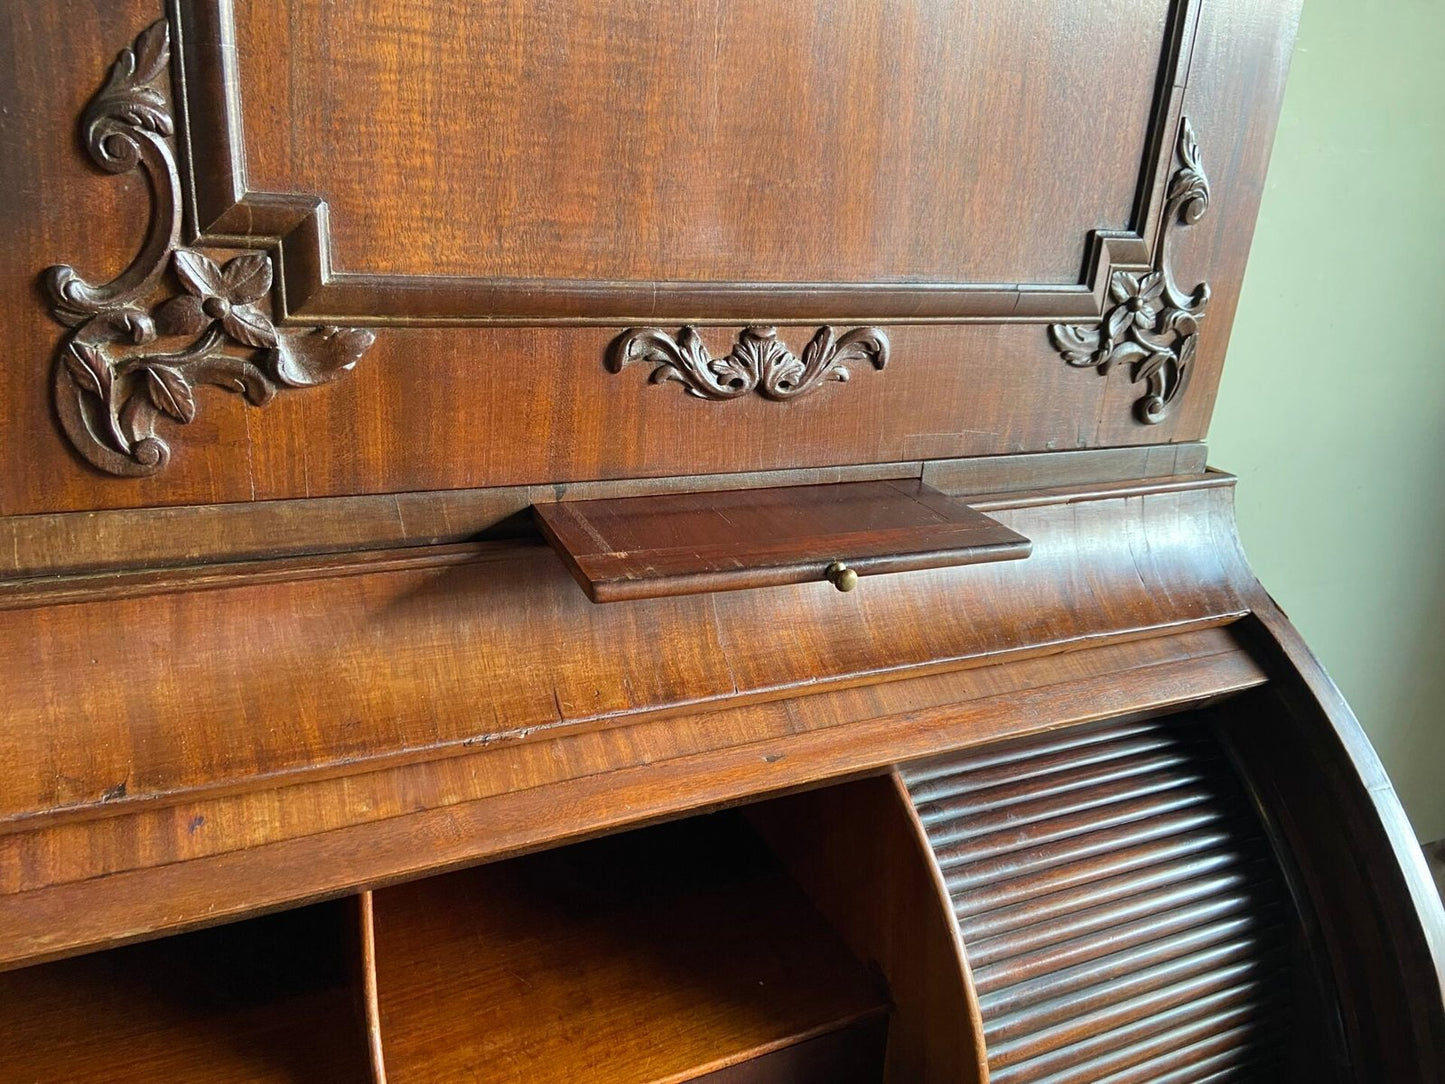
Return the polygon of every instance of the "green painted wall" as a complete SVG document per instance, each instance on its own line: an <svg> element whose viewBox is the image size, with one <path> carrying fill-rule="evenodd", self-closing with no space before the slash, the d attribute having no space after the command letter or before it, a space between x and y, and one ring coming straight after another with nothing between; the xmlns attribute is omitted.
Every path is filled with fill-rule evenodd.
<svg viewBox="0 0 1445 1084"><path fill-rule="evenodd" d="M1263 206L1210 437L1212 463L1239 475L1239 520L1244 544L1261 579L1302 631L1346 695L1378 750L1422 840L1445 838L1445 190L1445 0L1307 0Z"/></svg>

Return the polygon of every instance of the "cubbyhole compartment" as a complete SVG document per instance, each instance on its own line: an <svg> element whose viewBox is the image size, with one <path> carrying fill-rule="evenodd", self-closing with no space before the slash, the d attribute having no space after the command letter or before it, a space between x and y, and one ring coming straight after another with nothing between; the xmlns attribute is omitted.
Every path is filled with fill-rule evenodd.
<svg viewBox="0 0 1445 1084"><path fill-rule="evenodd" d="M348 899L7 972L0 975L0 1084L113 1084L117 1081L153 1081L171 1084L363 1084L370 1080L354 902Z"/></svg>
<svg viewBox="0 0 1445 1084"><path fill-rule="evenodd" d="M381 1045L388 1084L430 1084L435 1081L630 1084L707 1080L716 1084L775 1081L803 1084L845 1084L882 1079L889 1006L884 977L860 963L740 815L726 812L648 828L377 891L371 901Z"/></svg>

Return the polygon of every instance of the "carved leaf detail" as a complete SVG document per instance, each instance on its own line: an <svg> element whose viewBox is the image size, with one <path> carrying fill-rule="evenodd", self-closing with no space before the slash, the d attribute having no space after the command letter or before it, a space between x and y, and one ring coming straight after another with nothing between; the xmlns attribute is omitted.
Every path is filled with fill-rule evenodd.
<svg viewBox="0 0 1445 1084"><path fill-rule="evenodd" d="M156 337L156 325L151 315L139 309L127 307L103 312L91 320L85 332L86 336L92 340L99 338L115 343L126 342L138 345L148 343Z"/></svg>
<svg viewBox="0 0 1445 1084"><path fill-rule="evenodd" d="M153 24L139 35L133 48L124 50L119 54L105 86L88 113L90 128L101 121L119 122L164 136L173 135L173 123L164 94L149 85L162 77L169 60L169 25L163 20Z"/></svg>
<svg viewBox="0 0 1445 1084"><path fill-rule="evenodd" d="M84 342L72 341L64 352L64 361L71 376L82 389L102 399L108 399L113 378L110 366L98 348Z"/></svg>
<svg viewBox="0 0 1445 1084"><path fill-rule="evenodd" d="M649 380L654 383L676 379L695 397L718 401L736 398L754 391L768 399L785 400L810 392L829 379L844 382L850 377L844 361L865 359L881 370L888 360L888 341L879 329L859 328L840 336L830 327L820 328L799 358L779 339L775 327L743 328L728 355L713 359L695 328L685 325L675 337L657 328L631 328L614 341L608 352L607 367L617 373L629 362L644 360L656 365Z"/></svg>
<svg viewBox="0 0 1445 1084"><path fill-rule="evenodd" d="M206 254L190 249L177 249L173 256L173 265L184 288L192 295L203 298L223 296L227 290L220 269Z"/></svg>
<svg viewBox="0 0 1445 1084"><path fill-rule="evenodd" d="M1137 363L1155 352L1149 346L1133 341L1125 341L1114 347L1110 354L1109 360L1110 364L1119 363L1130 364Z"/></svg>
<svg viewBox="0 0 1445 1084"><path fill-rule="evenodd" d="M1107 327L1107 338L1110 343L1115 341L1128 330L1131 325L1135 323L1135 314L1124 304L1120 304L1110 312L1105 322Z"/></svg>
<svg viewBox="0 0 1445 1084"><path fill-rule="evenodd" d="M300 334L280 336L274 356L274 366L278 379L291 387L308 387L328 382L352 368L375 341L375 333L364 329L345 329L327 326Z"/></svg>
<svg viewBox="0 0 1445 1084"><path fill-rule="evenodd" d="M254 362L247 358L214 352L194 365L192 370L195 381L210 384L223 389L241 394L254 405L263 406L273 398L276 390L275 386Z"/></svg>
<svg viewBox="0 0 1445 1084"><path fill-rule="evenodd" d="M1068 365L1079 367L1089 367L1098 365L1102 359L1100 349L1102 335L1099 325L1051 325L1049 335L1056 350L1060 352Z"/></svg>
<svg viewBox="0 0 1445 1084"><path fill-rule="evenodd" d="M171 335L197 335L211 323L211 318L204 313L201 298L190 294L183 294L170 299L160 305L155 311L155 325L162 334Z"/></svg>
<svg viewBox="0 0 1445 1084"><path fill-rule="evenodd" d="M1142 359L1136 359L1135 367L1132 375L1135 382L1141 382L1146 381L1158 374L1166 365L1177 361L1177 356L1172 349L1152 352L1146 352L1142 355Z"/></svg>
<svg viewBox="0 0 1445 1084"><path fill-rule="evenodd" d="M193 422L196 413L196 406L193 390L183 374L177 369L158 364L144 367L149 398L157 409L183 423Z"/></svg>
<svg viewBox="0 0 1445 1084"><path fill-rule="evenodd" d="M1178 156L1184 167L1172 177L1168 197L1171 208L1177 207L1182 221L1191 225L1197 223L1207 211L1211 195L1209 182L1203 168L1199 145L1190 121L1187 117L1182 120L1178 149Z"/></svg>
<svg viewBox="0 0 1445 1084"><path fill-rule="evenodd" d="M169 25L162 20L151 25L137 37L134 49L134 81L141 84L154 82L164 73L169 61Z"/></svg>
<svg viewBox="0 0 1445 1084"><path fill-rule="evenodd" d="M262 252L247 252L228 261L221 272L225 296L233 303L240 304L258 301L268 293L272 284L272 268L269 258Z"/></svg>
<svg viewBox="0 0 1445 1084"><path fill-rule="evenodd" d="M153 475L169 463L170 447L155 428L161 417L188 424L197 416L196 385L211 384L240 394L262 406L276 393L276 380L298 386L321 383L352 367L374 340L371 331L324 328L281 336L263 304L275 279L269 255L259 251L244 251L220 265L205 252L181 246L182 215L166 75L171 55L168 23L161 19L138 36L132 48L120 51L101 90L88 104L80 122L86 145L96 162L112 174L144 169L150 183L155 209L150 233L137 258L115 279L98 287L87 282L69 265L56 265L44 274L54 317L69 328L54 375L55 402L60 422L71 442L95 467L117 475ZM159 335L192 339L174 353L142 349ZM170 268L181 292L156 298Z"/></svg>
<svg viewBox="0 0 1445 1084"><path fill-rule="evenodd" d="M1182 119L1175 153L1181 167L1170 177L1163 222L1152 268L1142 271L1118 269L1110 275L1107 305L1097 324L1050 325L1049 340L1067 364L1107 373L1116 363L1129 366L1131 382L1146 384L1146 394L1135 405L1139 421L1153 425L1163 420L1186 388L1200 323L1204 318L1210 296L1207 284L1200 284L1189 296L1174 284L1167 255L1168 241L1175 224L1193 225L1207 210L1211 192L1193 129L1187 117Z"/></svg>
<svg viewBox="0 0 1445 1084"><path fill-rule="evenodd" d="M268 316L250 304L237 304L232 306L222 319L222 325L228 334L237 341L256 348L265 348L274 347L278 344L277 331Z"/></svg>

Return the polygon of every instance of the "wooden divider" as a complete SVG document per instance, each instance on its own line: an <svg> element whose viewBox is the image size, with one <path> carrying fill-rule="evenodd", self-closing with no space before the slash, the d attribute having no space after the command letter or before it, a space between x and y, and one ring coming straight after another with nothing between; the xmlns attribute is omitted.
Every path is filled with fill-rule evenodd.
<svg viewBox="0 0 1445 1084"><path fill-rule="evenodd" d="M860 958L875 966L888 982L895 1004L884 1079L895 1084L987 1084L981 1021L949 901L909 802L896 776L891 773L747 807L746 814Z"/></svg>

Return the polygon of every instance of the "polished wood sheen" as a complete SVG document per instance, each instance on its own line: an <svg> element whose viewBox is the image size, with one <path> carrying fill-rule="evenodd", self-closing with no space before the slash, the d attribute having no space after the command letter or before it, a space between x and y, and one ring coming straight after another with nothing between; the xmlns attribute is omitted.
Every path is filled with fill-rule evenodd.
<svg viewBox="0 0 1445 1084"><path fill-rule="evenodd" d="M626 835L375 893L374 924L381 1042L388 1084L450 1080L646 1082L703 1078L811 1043L804 1062L788 1064L786 1079L805 1084L846 1084L878 1078L883 1047L876 1023L889 1006L864 971L738 821L724 815ZM862 1027L875 1045L853 1043L856 1059L835 1077L807 1062L837 1063L819 1039Z"/></svg>
<svg viewBox="0 0 1445 1084"><path fill-rule="evenodd" d="M814 281L822 268L830 281L1066 281L1075 277L1087 229L1128 225L1136 163L1141 160L1169 3L1079 5L1081 19L1054 22L1050 0L1011 0L981 9L955 2L889 5L745 2L715 9L672 0L587 7L554 2L491 10L455 0L427 6L369 2L293 14L275 1L237 6L236 31L249 184L262 191L316 193L331 204L336 267L356 272L611 280ZM410 184L421 162L438 171L465 170L492 213L484 229L471 228L462 192ZM1093 152L1074 156L1075 176L1029 169L1028 150L1072 140ZM1041 83L1039 104L1024 124L1001 129L992 119L1013 91ZM338 130L351 134L334 162L298 153ZM416 70L416 80L389 81L397 70Z"/></svg>
<svg viewBox="0 0 1445 1084"><path fill-rule="evenodd" d="M853 590L857 577L1025 558L1032 549L1028 539L960 501L919 482L858 482L821 486L553 503L534 507L537 523L593 602L786 585L828 579L841 590Z"/></svg>
<svg viewBox="0 0 1445 1084"><path fill-rule="evenodd" d="M887 462L1197 440L1204 434L1244 263L1288 55L1294 8L1283 1L1262 18L1243 0L1123 6L1103 0L985 4L966 19L947 19L947 5L917 4L883 14L857 4L820 23L807 49L793 50L816 8L756 3L713 25L679 5L660 14L679 39L649 33L637 51L641 5L607 4L616 32L580 41L561 4L535 15L558 34L523 34L535 18L441 6L374 4L327 13L197 0L176 5L169 72L153 85L179 134L176 207L190 217L178 240L222 262L259 249L270 256L276 282L257 304L287 335L330 323L376 334L355 368L325 386L284 391L261 409L210 384L195 384L193 420L156 423L173 454L158 473L123 482L87 467L56 423L53 387L62 335L33 287L42 269L60 262L101 283L132 260L154 213L151 181L137 169L102 176L71 133L118 54L163 13L151 0L122 0L78 19L43 13L4 23L3 55L15 58L14 77L0 83L13 151L0 166L13 242L0 253L0 302L17 362L0 375L8 438L0 448L0 515L347 496ZM372 266L396 276L426 270L412 255L454 250L444 231L476 244L516 200L469 171L498 168L575 185L652 160L652 187L628 187L606 232L631 239L686 225L691 204L642 202L664 177L686 189L724 182L739 162L762 160L778 170L731 219L715 217L681 246L648 246L710 268L699 280L646 279L669 271L649 256L641 278L499 280L469 255L454 274L399 280L331 268L329 230L353 231L337 259L382 253ZM1047 335L1049 323L1097 320L1112 306L1113 269L1132 274L1153 264L1182 117L1190 118L1215 196L1205 217L1173 238L1172 269L1185 287L1208 282L1212 297L1187 392L1158 426L1140 425L1130 364L1103 375L1064 364ZM893 345L889 369L792 403L707 403L606 372L608 348L628 327L696 325L716 357L748 326L774 323L795 349L827 322L880 327ZM642 150L568 114L569 88L622 62L628 95L652 87L655 116L695 110L786 127L788 135L758 144L733 129L701 174L696 125L683 159L656 157L658 129L635 128ZM840 280L820 249L850 229L854 259L898 242L984 265L894 281ZM744 112L709 70L631 62L660 48L694 50L724 71L768 71L817 109ZM889 144L924 171L936 168L926 150L956 135L965 150L938 165L975 183L935 192L947 213L917 216L918 200L872 200L871 188L833 183L856 170L886 191L907 178ZM808 274L789 283L715 277L724 230L753 253L770 244ZM532 159L493 156L515 136L497 113L549 103L551 121L577 135ZM422 94L446 53L496 74L487 108L457 108L456 94ZM517 247L573 274L585 205L576 205L559 239L533 238ZM827 204L797 194L819 188L845 205L820 232L770 226ZM165 261L147 307L186 292ZM409 72L386 95L365 82L380 69ZM430 180L393 199L395 169ZM890 130L880 118L904 109L915 122ZM433 44L417 36L426 25L453 27ZM891 230L887 217L911 206L907 225ZM842 28L856 28L868 50L853 47ZM415 208L420 231L395 225ZM985 263L1018 243L1017 259ZM795 152L823 139L823 157Z"/></svg>
<svg viewBox="0 0 1445 1084"><path fill-rule="evenodd" d="M1215 738L1198 723L1171 720L1086 727L906 766L902 774L932 846L958 921L979 999L991 1082L1158 1080L1177 1070L1224 1072L1261 1080L1321 1079L1336 1056L1307 1049L1331 1038L1302 1039L1300 983L1289 973L1299 959L1300 919L1292 913L1281 875Z"/></svg>
<svg viewBox="0 0 1445 1084"><path fill-rule="evenodd" d="M0 385L0 1084L105 1080L800 1084L1165 1084L1228 1080L1438 1084L1445 1076L1445 914L1391 785L1347 705L1251 571L1235 531L1232 477L1208 466L1205 437L1238 299L1292 45L1299 0L739 0L733 3L432 0L122 0L80 5L0 0L0 322L6 342Z"/></svg>
<svg viewBox="0 0 1445 1084"><path fill-rule="evenodd" d="M887 1051L886 1079L928 1084L982 1084L987 1078L982 1022L975 991L944 886L901 781L891 773L747 807L745 813L855 951L881 971L896 998Z"/></svg>

